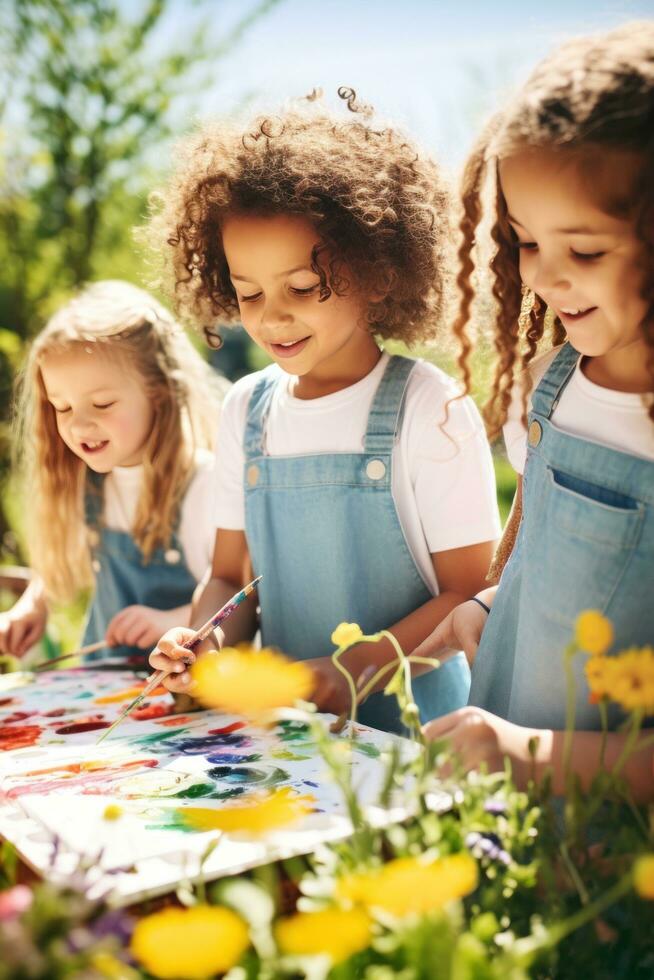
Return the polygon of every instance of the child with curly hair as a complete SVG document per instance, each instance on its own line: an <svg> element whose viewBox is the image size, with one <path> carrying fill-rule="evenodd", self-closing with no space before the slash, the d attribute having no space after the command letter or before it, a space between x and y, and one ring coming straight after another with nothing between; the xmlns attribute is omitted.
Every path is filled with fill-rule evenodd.
<svg viewBox="0 0 654 980"><path fill-rule="evenodd" d="M566 678L562 657L582 610L598 609L613 622L615 650L654 642L654 139L654 23L627 25L600 37L573 40L540 64L515 101L491 123L465 170L462 263L463 309L457 328L463 331L470 313L472 258L486 174L497 182L492 237L497 247L491 266L498 307L494 341L499 356L489 412L494 429L504 426L509 457L519 475L517 537L499 583L452 612L416 652L431 657L444 646L464 647L473 661L470 707L426 727L431 738L449 737L470 768L482 762L499 769L509 755L516 777L524 783L534 770L529 746L537 738L536 772L553 767L555 789L564 790L563 749L566 720ZM599 769L602 756L601 711L591 699L582 656L575 661L576 729L572 763L585 785ZM632 755L625 773L637 797L651 797L651 746ZM606 763L610 768L620 756L626 736L614 731L606 742ZM611 728L618 727L621 715L609 712Z"/></svg>
<svg viewBox="0 0 654 980"><path fill-rule="evenodd" d="M211 549L206 540L212 525L213 448L220 394L217 379L167 309L146 291L124 281L99 281L88 286L57 311L32 344L20 388L18 447L25 465L25 484L31 494L26 527L34 577L12 610L0 616L0 649L21 657L42 635L47 621L49 599L70 600L84 587L95 586L83 639L85 645L105 640L114 659L143 658L165 630L179 621L189 622L191 595L210 564ZM91 656L107 659L107 651Z"/></svg>
<svg viewBox="0 0 654 980"><path fill-rule="evenodd" d="M405 650L413 648L450 609L482 586L499 529L492 462L481 421L470 399L452 400L459 392L449 377L431 364L385 353L381 342L395 340L410 343L430 337L441 318L448 236L448 197L438 167L395 129L376 129L350 89L339 91L353 114L344 120L314 104L288 110L244 130L225 122L201 132L186 146L182 166L163 196L163 210L155 222L159 240L171 257L177 300L204 323L242 321L249 336L274 363L236 383L226 400L219 430L215 557L211 576L195 611L197 622L204 620L251 574L264 575L259 590L261 640L296 659L309 659L316 676L315 700L320 708L340 712L349 704L349 688L330 660L330 635L340 621L357 622L367 634L388 626ZM462 656L415 680L414 697L425 720L466 703L469 670ZM188 654L175 641L187 635L180 630L161 640L151 665L180 671L169 680L171 690L188 691L189 673L173 660ZM353 646L344 659L355 679L395 657L390 642ZM359 717L388 731L401 728L395 699L372 694ZM227 640L233 643L255 634L254 611L242 608L227 624Z"/></svg>

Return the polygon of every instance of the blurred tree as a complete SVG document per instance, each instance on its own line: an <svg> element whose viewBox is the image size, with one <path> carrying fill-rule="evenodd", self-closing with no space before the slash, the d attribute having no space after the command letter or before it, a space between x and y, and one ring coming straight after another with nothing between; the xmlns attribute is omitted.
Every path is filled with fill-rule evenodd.
<svg viewBox="0 0 654 980"><path fill-rule="evenodd" d="M153 172L161 167L162 150L173 133L181 134L194 107L195 97L215 76L217 63L235 46L253 22L277 4L280 0L249 0L236 6L201 0L135 0L4 0L0 5L0 479L7 467L7 424L12 375L20 358L21 342L39 329L46 317L71 291L90 278L119 276L139 281L139 260L131 242L131 227L141 220ZM0 505L0 542L8 527Z"/></svg>
<svg viewBox="0 0 654 980"><path fill-rule="evenodd" d="M136 6L110 0L8 0L0 14L0 244L2 263L0 277L0 327L7 327L23 338L33 331L45 304L48 309L63 295L98 272L98 250L106 253L129 233L130 219L142 211L148 168L176 127L174 106L198 88L193 69L210 58L212 71L220 57L232 48L254 20L279 0L253 0L249 7L243 4L238 20L218 39L212 25L221 22L212 3L211 26L203 19L187 17L190 7L202 7L203 3L181 5L170 0L145 0ZM184 28L182 44L177 23L169 24L173 14ZM173 47L163 45L165 25Z"/></svg>

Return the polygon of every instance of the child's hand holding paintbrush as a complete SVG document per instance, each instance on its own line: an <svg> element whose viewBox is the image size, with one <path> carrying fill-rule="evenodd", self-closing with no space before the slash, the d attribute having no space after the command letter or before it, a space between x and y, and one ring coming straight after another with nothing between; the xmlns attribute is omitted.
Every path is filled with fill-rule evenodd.
<svg viewBox="0 0 654 980"><path fill-rule="evenodd" d="M161 682L170 692L177 694L192 694L191 676L188 669L195 661L198 655L208 650L222 647L226 636L221 628L216 627L210 635L200 643L193 643L193 649L189 650L187 645L196 635L192 628L176 627L166 632L150 655L148 664L156 670L165 671L166 675ZM215 580L203 591L202 600L194 611L194 621L201 622L217 607L221 607L234 590L234 584ZM227 642L237 642L242 639L240 623L241 618L253 619L253 608L251 603L241 603L223 621L227 630Z"/></svg>

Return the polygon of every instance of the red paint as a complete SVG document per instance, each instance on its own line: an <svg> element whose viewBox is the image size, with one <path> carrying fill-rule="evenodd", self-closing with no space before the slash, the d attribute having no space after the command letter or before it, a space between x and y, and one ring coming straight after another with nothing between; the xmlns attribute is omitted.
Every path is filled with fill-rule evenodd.
<svg viewBox="0 0 654 980"><path fill-rule="evenodd" d="M57 708L44 713L44 717L52 718L56 718L61 717L72 709L61 708Z"/></svg>
<svg viewBox="0 0 654 980"><path fill-rule="evenodd" d="M21 711L17 711L3 719L4 724L11 724L22 721L39 713L34 711L29 712Z"/></svg>
<svg viewBox="0 0 654 980"><path fill-rule="evenodd" d="M83 721L61 727L56 730L56 734L62 734L60 735L83 733L110 727L111 722L96 720Z"/></svg>
<svg viewBox="0 0 654 980"><path fill-rule="evenodd" d="M132 720L140 721L143 720L149 720L167 716L171 714L174 707L170 704L152 704L145 702L141 707L134 710L131 715Z"/></svg>
<svg viewBox="0 0 654 980"><path fill-rule="evenodd" d="M192 715L177 715L157 722L155 723L163 727L172 727L185 724L194 720Z"/></svg>
<svg viewBox="0 0 654 980"><path fill-rule="evenodd" d="M6 790L6 798L17 798L27 794L47 795L51 792L56 792L64 788L68 791L75 789L85 795L103 795L115 783L120 783L130 770L139 770L145 767L152 768L158 765L158 760L148 759L134 760L120 764L109 764L103 769L83 770L84 763L58 767L41 771L46 775L50 772L54 774L52 779L38 779L38 773L29 774L34 778Z"/></svg>
<svg viewBox="0 0 654 980"><path fill-rule="evenodd" d="M0 700L0 707L3 707L16 703L16 699L12 697L6 697L1 699Z"/></svg>
<svg viewBox="0 0 654 980"><path fill-rule="evenodd" d="M238 721L224 727L209 730L207 734L212 735L217 735L226 734L237 731L247 726L247 722L242 721Z"/></svg>
<svg viewBox="0 0 654 980"><path fill-rule="evenodd" d="M118 772L142 766L149 767L155 767L159 764L157 759L146 758L135 760L129 760L122 763L95 761L73 763L57 765L43 769L32 770L23 774L27 777L45 775L58 772L75 774L84 773L96 773L105 771Z"/></svg>
<svg viewBox="0 0 654 980"><path fill-rule="evenodd" d="M16 725L8 726L3 726L0 726L0 750L10 750L30 746L36 743L42 733L41 727L37 725L21 726Z"/></svg>

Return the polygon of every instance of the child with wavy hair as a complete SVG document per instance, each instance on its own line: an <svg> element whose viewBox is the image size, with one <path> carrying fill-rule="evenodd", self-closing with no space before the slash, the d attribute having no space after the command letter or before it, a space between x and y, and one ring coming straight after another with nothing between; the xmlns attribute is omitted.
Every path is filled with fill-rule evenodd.
<svg viewBox="0 0 654 980"><path fill-rule="evenodd" d="M243 129L226 121L200 132L187 146L154 225L163 251L169 254L178 302L205 323L240 321L272 365L237 382L226 400L219 430L215 553L212 574L194 613L199 624L253 573L264 576L259 588L261 641L312 664L316 680L315 700L320 708L339 712L349 704L349 689L330 660L330 635L340 621L357 622L367 634L388 627L406 650L414 647L453 606L482 586L499 529L491 458L482 423L470 399L453 400L447 421L445 407L459 391L449 377L433 365L385 352L384 341L414 342L430 338L440 323L447 264L448 196L438 167L396 129L373 127L368 108L358 105L351 89L338 92L352 114L344 119L323 109L315 99ZM469 683L468 666L463 657L415 679L414 696L424 719L465 704ZM344 659L355 679L395 657L390 642L353 646ZM168 683L172 690L188 691L189 673L172 660L187 655L176 642L188 635L179 630L161 641L152 666L177 669ZM395 699L377 693L362 707L361 719L389 731L401 727ZM253 607L243 608L226 623L228 642L250 638L256 629Z"/></svg>
<svg viewBox="0 0 654 980"><path fill-rule="evenodd" d="M470 707L426 727L430 737L448 736L470 767L484 762L500 769L506 754L523 783L533 771L529 743L538 738L537 771L553 767L555 789L563 790L563 730L566 723L566 680L561 653L574 635L576 617L585 609L599 610L613 622L616 650L654 642L654 183L654 23L624 26L603 36L573 40L540 64L514 103L494 119L466 167L463 190L462 311L457 328L462 332L469 318L474 247L487 175L496 184L491 234L497 248L490 269L498 309L494 338L498 359L488 415L495 430L503 424L509 457L518 473L517 536L499 583L456 609L416 652L431 656L444 646L464 647L473 661ZM586 784L599 769L602 749L600 708L591 702L582 657L575 662L576 720L573 766ZM651 797L651 747L633 755L625 772L637 796ZM609 768L619 757L626 736L612 732L605 748ZM614 729L621 719L617 712L609 716Z"/></svg>
<svg viewBox="0 0 654 980"><path fill-rule="evenodd" d="M20 387L18 448L23 457L29 502L26 512L33 580L12 610L0 617L0 646L19 657L43 635L48 613L46 599L71 600L82 587L95 586L83 640L84 645L105 640L115 658L143 655L168 626L189 619L191 594L211 561L207 538L212 527L213 448L219 400L217 382L176 321L154 297L125 281L99 281L87 287L55 313L32 345Z"/></svg>

